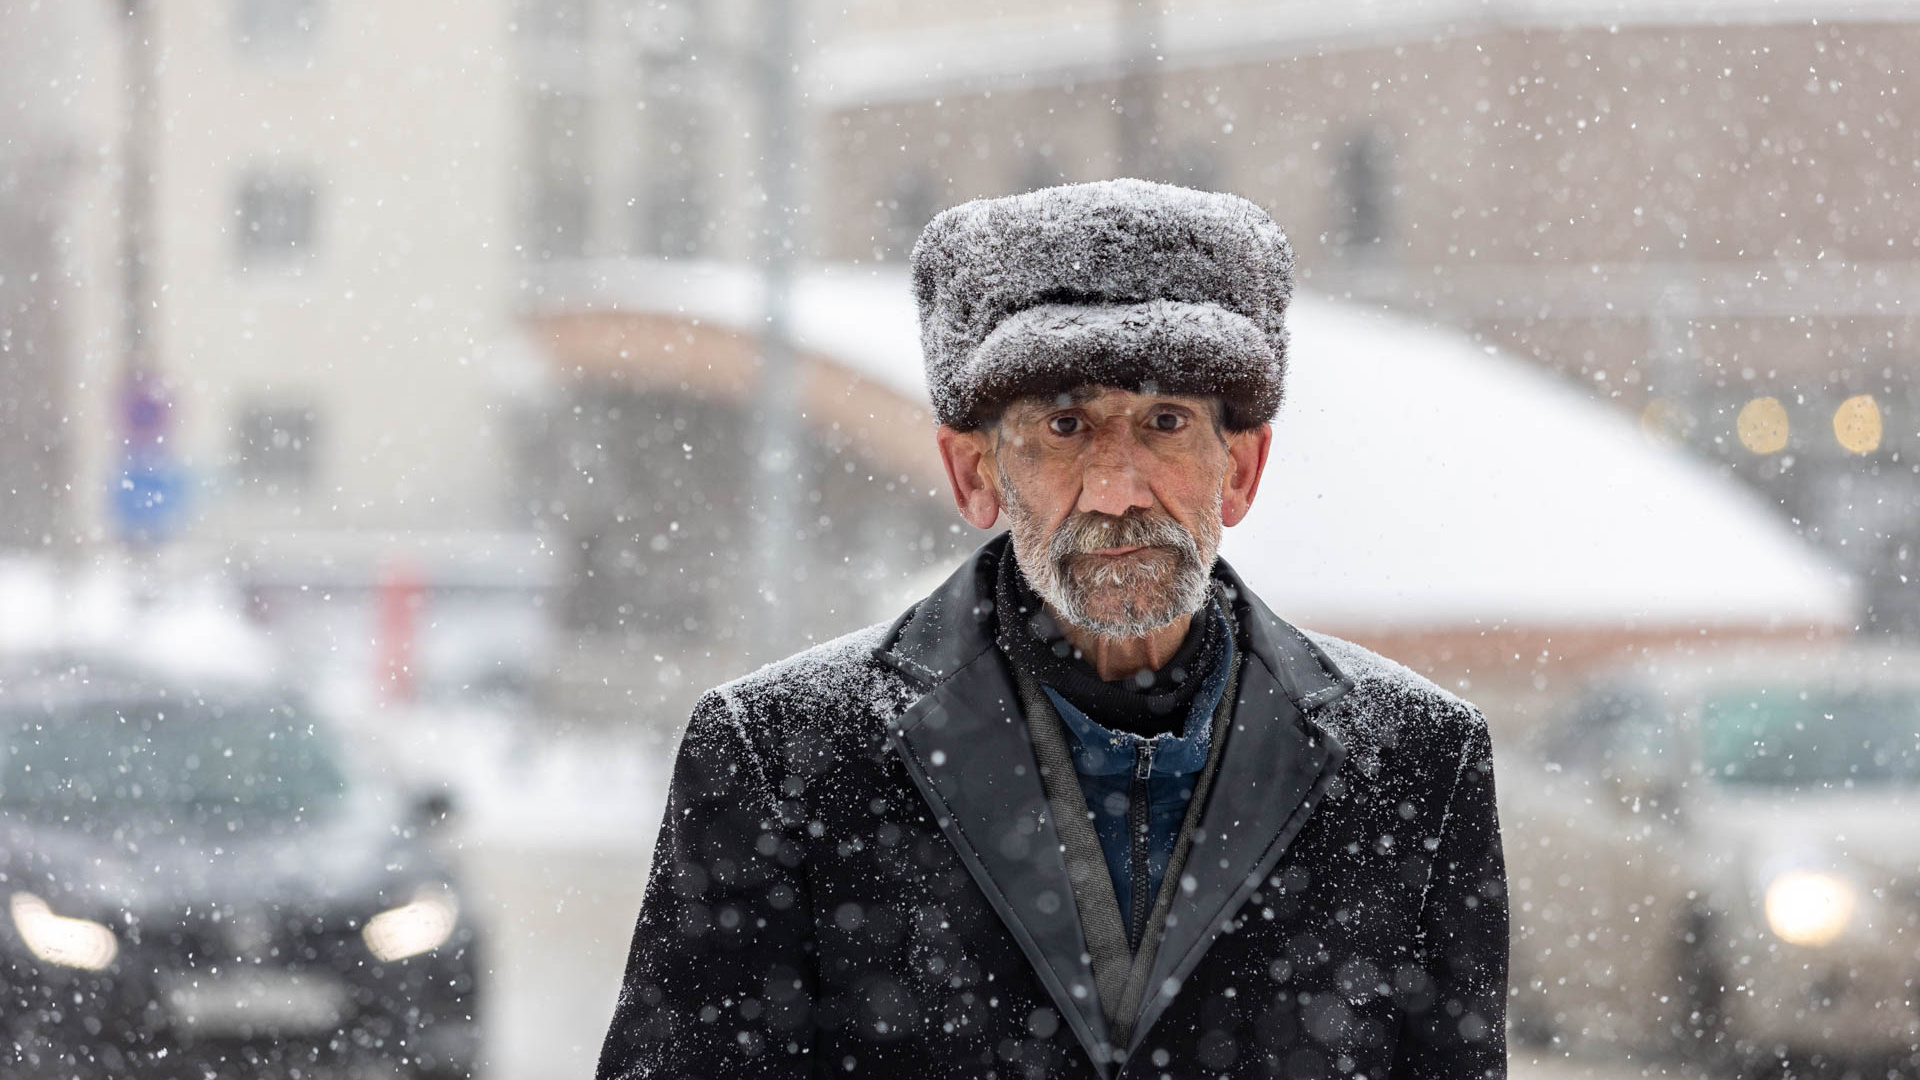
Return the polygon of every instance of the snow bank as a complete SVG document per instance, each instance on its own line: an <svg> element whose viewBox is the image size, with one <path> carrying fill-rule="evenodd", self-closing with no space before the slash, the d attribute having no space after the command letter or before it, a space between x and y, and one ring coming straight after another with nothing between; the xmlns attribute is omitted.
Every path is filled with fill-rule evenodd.
<svg viewBox="0 0 1920 1080"><path fill-rule="evenodd" d="M24 666L94 658L115 660L157 677L185 680L205 679L267 685L278 675L280 658L269 639L247 618L245 600L221 574L207 573L168 575L164 587L143 585L141 575L113 557L80 568L63 568L45 560L21 558L0 561L0 657Z"/></svg>

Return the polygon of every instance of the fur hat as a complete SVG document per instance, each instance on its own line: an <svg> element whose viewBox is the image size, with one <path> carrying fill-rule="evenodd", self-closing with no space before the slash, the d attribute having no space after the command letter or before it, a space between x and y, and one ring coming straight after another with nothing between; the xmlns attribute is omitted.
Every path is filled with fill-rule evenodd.
<svg viewBox="0 0 1920 1080"><path fill-rule="evenodd" d="M1246 198L1133 179L1056 186L1002 198L976 200L947 209L925 226L910 259L931 399L939 422L966 431L980 426L995 406L1025 395L1055 393L1090 384L1224 397L1229 427L1238 431L1269 421L1281 403L1286 362L1285 312L1291 296L1294 259L1287 237L1265 212Z"/></svg>

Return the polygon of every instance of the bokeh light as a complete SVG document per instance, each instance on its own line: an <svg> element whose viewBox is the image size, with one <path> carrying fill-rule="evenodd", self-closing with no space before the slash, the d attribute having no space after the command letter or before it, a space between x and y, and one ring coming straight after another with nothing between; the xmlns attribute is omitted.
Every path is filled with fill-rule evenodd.
<svg viewBox="0 0 1920 1080"><path fill-rule="evenodd" d="M1862 394L1849 397L1838 406L1833 416L1833 430L1837 442L1850 453L1861 455L1872 453L1879 448L1882 439L1883 423L1880 407L1871 395Z"/></svg>
<svg viewBox="0 0 1920 1080"><path fill-rule="evenodd" d="M1739 412L1736 422L1736 431L1742 445L1756 454L1771 454L1786 448L1789 435L1789 419L1785 408L1778 399L1768 396L1750 400Z"/></svg>

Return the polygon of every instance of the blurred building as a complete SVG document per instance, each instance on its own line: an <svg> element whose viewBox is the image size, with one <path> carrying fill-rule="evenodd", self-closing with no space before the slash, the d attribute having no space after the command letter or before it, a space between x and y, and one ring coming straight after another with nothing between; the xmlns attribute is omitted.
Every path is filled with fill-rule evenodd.
<svg viewBox="0 0 1920 1080"><path fill-rule="evenodd" d="M888 385L899 369L920 380L918 352L899 348L916 340L917 329L905 280L825 280L810 270L797 283L794 299L796 398L776 405L800 417L793 462L781 471L790 503L788 523L771 542L760 487L762 356L756 336L765 319L761 280L745 263L613 259L546 266L541 293L528 301L529 332L554 378L526 404L520 462L521 506L559 546L572 570L554 613L566 637L561 669L577 710L607 714L639 705L645 714L680 718L699 691L740 674L745 667L898 613L929 567L946 567L984 536L959 523L948 500L925 401ZM773 614L760 593L764 546L773 543L776 603L785 607L785 641L771 642L761 631Z"/></svg>
<svg viewBox="0 0 1920 1080"><path fill-rule="evenodd" d="M645 256L676 258L742 257L752 248L758 122L752 82L758 61L756 0L513 0L514 123L521 137L515 164L520 212L515 249L535 264L590 258Z"/></svg>
<svg viewBox="0 0 1920 1080"><path fill-rule="evenodd" d="M33 107L0 109L0 493L4 493L5 513L0 514L0 549L40 549L71 528L67 491L76 444L67 425L79 329L64 313L74 301L75 254L72 235L89 166L97 167L96 146L104 130L97 115L90 115L87 87L74 76L69 57L74 43L86 40L106 13L10 0L0 4L0 101L31 102Z"/></svg>
<svg viewBox="0 0 1920 1080"><path fill-rule="evenodd" d="M1864 626L1920 632L1920 591L1912 582L1920 518L1916 293L1920 291L1920 139L1904 102L1920 40L1920 10L1906 4L1525 2L1215 0L943 4L924 0L870 0L836 9L810 73L819 165L817 217L828 257L903 260L926 217L957 200L1127 173L1240 192L1268 207L1296 242L1304 287L1433 316L1556 370L1779 500L1784 515L1869 578Z"/></svg>
<svg viewBox="0 0 1920 1080"><path fill-rule="evenodd" d="M149 349L161 392L158 429L179 487L159 534L230 563L253 587L260 613L356 640L400 624L391 598L492 587L503 604L538 605L555 629L556 709L679 716L692 692L775 650L755 640L765 519L753 486L765 413L756 293L740 270L764 251L763 83L771 62L799 70L803 180L787 238L801 254L847 267L901 261L928 216L960 199L1123 173L1246 193L1270 208L1296 239L1305 288L1432 316L1557 372L1780 500L1784 514L1868 576L1869 624L1904 627L1915 516L1912 371L1916 138L1897 97L1920 26L1903 8L1712 5L1656 15L1651 5L1328 3L1317 0L939 5L916 0L809 6L793 42L765 41L765 0L501 0L380 6L369 0L144 0L153 105ZM1 285L11 316L0 356L0 480L16 493L2 543L88 549L127 532L113 506L128 431L119 256L129 57L124 7L10 5L7 25L54 30L6 36L11 100ZM789 629L789 648L878 617L902 586L978 539L951 522L922 416L887 414L837 343L797 342L798 455L785 595L793 611L825 612ZM287 612L315 594L354 610L344 621Z"/></svg>
<svg viewBox="0 0 1920 1080"><path fill-rule="evenodd" d="M520 685L527 672L485 673L446 652L519 653L522 665L550 664L546 706L562 712L683 716L692 695L773 648L752 631L767 615L757 587L758 346L752 317L721 331L687 321L629 285L659 260L741 259L759 241L757 138L752 81L763 56L752 4L532 0L384 5L365 0L103 0L54 18L43 5L10 6L6 51L36 61L9 69L7 124L28 124L8 145L5 298L34 321L8 320L1 481L24 492L0 542L73 557L128 547L166 569L184 559L222 564L249 589L255 614L318 668L358 670L365 701L445 685ZM790 626L781 653L872 619L870 599L949 552L953 541L923 475L907 481L902 451L878 457L855 446L846 412L802 423L786 606L831 617ZM139 443L157 494L128 517L128 447ZM127 250L141 269L141 341L128 330ZM544 642L521 617L529 607L562 636ZM146 202L144 233L127 222L129 200ZM830 530L856 537L852 547L813 543ZM142 397L128 403L129 366L140 370ZM626 306L594 308L610 289Z"/></svg>
<svg viewBox="0 0 1920 1080"><path fill-rule="evenodd" d="M409 669L441 651L437 619L460 610L538 606L549 579L537 536L511 521L508 410L516 376L511 296L518 264L510 15L503 3L383 5L362 0L104 0L96 4L8 6L6 43L31 63L9 71L7 123L31 125L71 147L64 175L8 200L5 218L39 225L7 258L31 265L0 280L32 293L9 323L8 399L23 423L9 426L0 472L38 482L10 516L6 539L73 565L122 549L146 566L144 589L163 589L197 565L221 567L250 592L255 617L286 631L290 650L323 667L364 651L359 689L526 681L526 671L476 672L456 661L424 675ZM538 656L540 636L509 612L498 618L524 663ZM299 631L317 624L339 629L338 637Z"/></svg>
<svg viewBox="0 0 1920 1080"><path fill-rule="evenodd" d="M525 135L519 160L521 284L515 295L531 375L516 417L513 517L552 536L569 569L553 612L564 638L560 671L570 709L681 718L695 694L744 668L883 617L906 579L953 556L963 541L940 495L927 413L876 394L830 350L802 340L794 352L796 400L769 403L759 391L769 360L760 338L768 299L749 264L764 252L766 176L762 80L769 51L761 0L526 0L516 8L517 115ZM783 474L790 504L770 520L761 437L771 423L794 418L794 457ZM779 578L770 604L760 590L769 563ZM803 326L814 313L803 296L793 308Z"/></svg>
<svg viewBox="0 0 1920 1080"><path fill-rule="evenodd" d="M512 286L510 72L501 60L509 33L505 13L465 4L385 5L357 0L191 0L140 5L152 41L151 222L142 256L150 267L150 360L164 388L167 439L184 478L179 520L169 535L219 543L270 529L461 529L497 525L502 488L486 464L502 461L496 352L511 323L502 301ZM78 392L88 403L73 508L83 536L106 538L116 531L105 492L114 444L125 424L115 399L121 293L116 271L122 163L112 140L87 181L75 241L91 260L78 272ZM143 121L124 96L127 21L104 2L89 39L73 50L69 77L96 86L109 133Z"/></svg>

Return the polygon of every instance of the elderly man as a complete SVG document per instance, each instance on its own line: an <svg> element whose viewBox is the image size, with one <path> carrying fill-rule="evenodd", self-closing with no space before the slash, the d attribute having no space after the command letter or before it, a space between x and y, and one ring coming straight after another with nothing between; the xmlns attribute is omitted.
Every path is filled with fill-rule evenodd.
<svg viewBox="0 0 1920 1080"><path fill-rule="evenodd" d="M1217 555L1222 529L1243 520L1258 490L1283 389L1293 254L1282 231L1249 200L1123 179L955 206L929 224L911 258L939 448L961 516L976 527L1010 526L901 617L809 650L710 692L697 704L675 767L662 831L599 1077L1315 1077L1474 1078L1503 1076L1507 911L1486 724L1476 708L1387 658L1280 620Z"/></svg>

